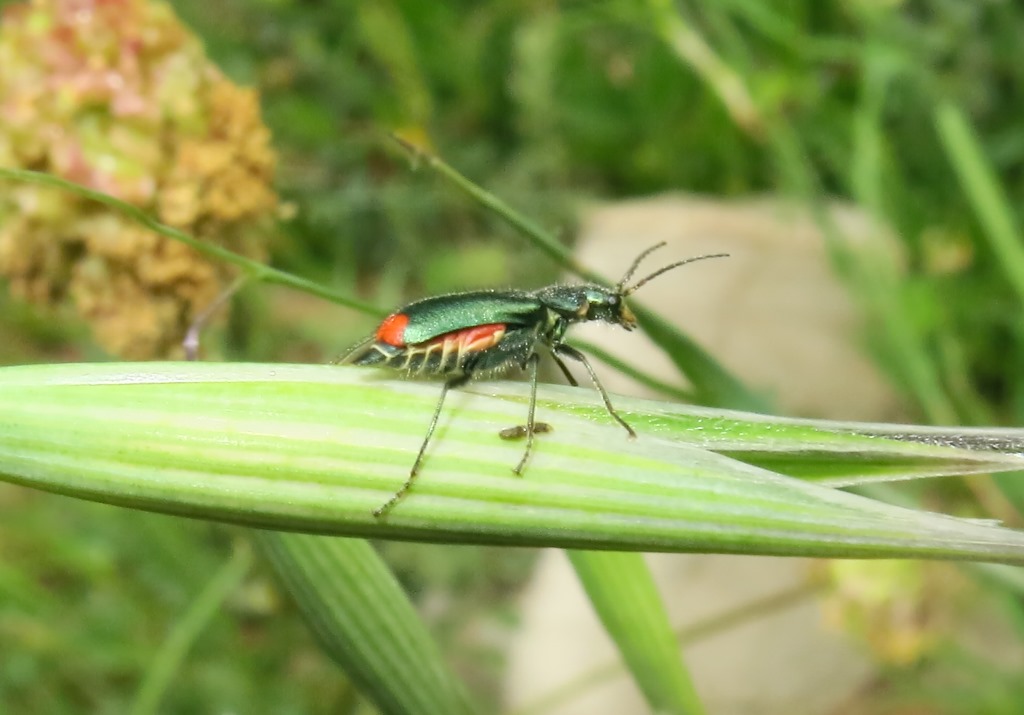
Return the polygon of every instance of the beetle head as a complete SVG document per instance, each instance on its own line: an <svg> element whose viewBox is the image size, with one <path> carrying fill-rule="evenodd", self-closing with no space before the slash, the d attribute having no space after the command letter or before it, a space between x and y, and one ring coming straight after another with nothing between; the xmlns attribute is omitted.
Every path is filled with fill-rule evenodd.
<svg viewBox="0 0 1024 715"><path fill-rule="evenodd" d="M571 322L598 321L619 325L631 331L637 326L636 317L626 304L626 298L651 280L675 268L692 262L709 258L725 257L729 254L712 254L695 257L673 263L658 270L630 286L626 286L643 259L666 243L662 242L642 252L634 261L624 276L614 288L594 284L573 286L553 286L540 290L536 294L547 307L556 311Z"/></svg>
<svg viewBox="0 0 1024 715"><path fill-rule="evenodd" d="M637 325L635 316L626 304L624 296L618 289L613 290L602 286L584 286L580 314L581 320L592 321L597 320L620 325L627 330L633 330Z"/></svg>

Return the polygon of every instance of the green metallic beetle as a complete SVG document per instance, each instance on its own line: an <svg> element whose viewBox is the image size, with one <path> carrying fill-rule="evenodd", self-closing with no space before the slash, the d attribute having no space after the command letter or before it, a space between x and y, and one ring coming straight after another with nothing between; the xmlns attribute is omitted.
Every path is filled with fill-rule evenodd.
<svg viewBox="0 0 1024 715"><path fill-rule="evenodd" d="M498 375L515 366L530 372L531 394L526 423L500 431L502 439L527 438L523 456L513 471L521 475L532 450L535 433L550 431L550 425L535 421L539 346L545 346L571 385L579 386L562 359L567 358L582 362L611 416L635 439L636 433L618 414L585 355L562 340L572 324L588 321L601 321L633 330L638 323L624 300L646 283L672 269L699 260L727 256L721 253L694 257L661 268L631 286L625 286L646 256L666 244L660 243L641 253L614 289L595 284L550 286L534 291L476 291L431 297L409 304L387 317L373 334L338 360L338 364L391 368L411 377L444 379L442 391L418 453L405 483L372 514L379 517L389 511L410 489L420 469L429 442L437 424L447 391L477 377Z"/></svg>

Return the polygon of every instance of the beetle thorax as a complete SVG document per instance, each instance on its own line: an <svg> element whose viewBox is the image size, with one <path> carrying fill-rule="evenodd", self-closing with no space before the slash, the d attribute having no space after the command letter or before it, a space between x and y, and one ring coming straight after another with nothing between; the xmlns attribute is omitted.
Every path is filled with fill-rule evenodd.
<svg viewBox="0 0 1024 715"><path fill-rule="evenodd" d="M553 286L539 290L534 294L551 313L557 314L564 324L561 333L571 324L579 322L599 321L620 325L630 330L636 326L635 317L625 304L623 297L619 291L598 285L576 285L574 286Z"/></svg>

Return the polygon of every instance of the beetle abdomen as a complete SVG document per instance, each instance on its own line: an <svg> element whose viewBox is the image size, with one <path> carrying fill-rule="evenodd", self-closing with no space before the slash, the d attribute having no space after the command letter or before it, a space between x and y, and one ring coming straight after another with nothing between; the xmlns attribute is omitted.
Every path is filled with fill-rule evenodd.
<svg viewBox="0 0 1024 715"><path fill-rule="evenodd" d="M475 326L447 333L417 344L396 346L379 338L382 330L378 330L374 340L366 342L341 360L342 364L389 367L412 376L427 376L452 374L465 371L468 363L485 351L499 344L506 335L507 327L501 323Z"/></svg>

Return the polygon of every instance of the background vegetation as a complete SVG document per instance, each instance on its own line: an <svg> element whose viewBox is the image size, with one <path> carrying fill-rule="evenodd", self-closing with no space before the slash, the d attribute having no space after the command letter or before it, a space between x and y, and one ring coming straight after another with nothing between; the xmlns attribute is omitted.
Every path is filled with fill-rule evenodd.
<svg viewBox="0 0 1024 715"><path fill-rule="evenodd" d="M468 176L571 240L576 202L680 190L728 196L774 193L818 206L827 197L849 198L894 230L904 245L909 273L901 281L881 281L842 256L836 258L877 327L869 337L878 359L926 421L1018 425L1024 414L1020 310L1024 269L1019 230L1024 184L1024 50L1024 8L1012 2L751 0L713 2L477 2L230 0L215 3L181 0L172 7L203 39L209 56L234 80L257 88L278 156L277 186L289 214L269 246L275 264L388 307L404 297L478 285L539 284L557 272L537 254L516 249L511 231L427 172L414 173L384 138L391 129L422 138ZM0 495L0 642L19 645L0 648L0 701L16 712L122 712L146 663L228 552L224 528L114 509L5 487ZM264 575L247 576L197 642L163 711L336 712L355 698L310 641ZM494 686L496 651L478 635L481 623L502 623L510 587L526 572L523 554L492 556L479 549L401 546L388 549L413 590L429 591L458 666L485 690ZM280 289L246 290L221 344L225 356L252 360L323 361L367 330L368 320ZM102 354L69 312L43 313L5 297L0 317L0 355L5 363L99 358ZM899 695L942 712L976 713L984 690L988 712L1017 712L1021 697L1019 681L971 661L976 678L954 694L899 677ZM947 664L967 657L952 646L931 656ZM1024 623L1021 602L1007 597L1007 610Z"/></svg>

